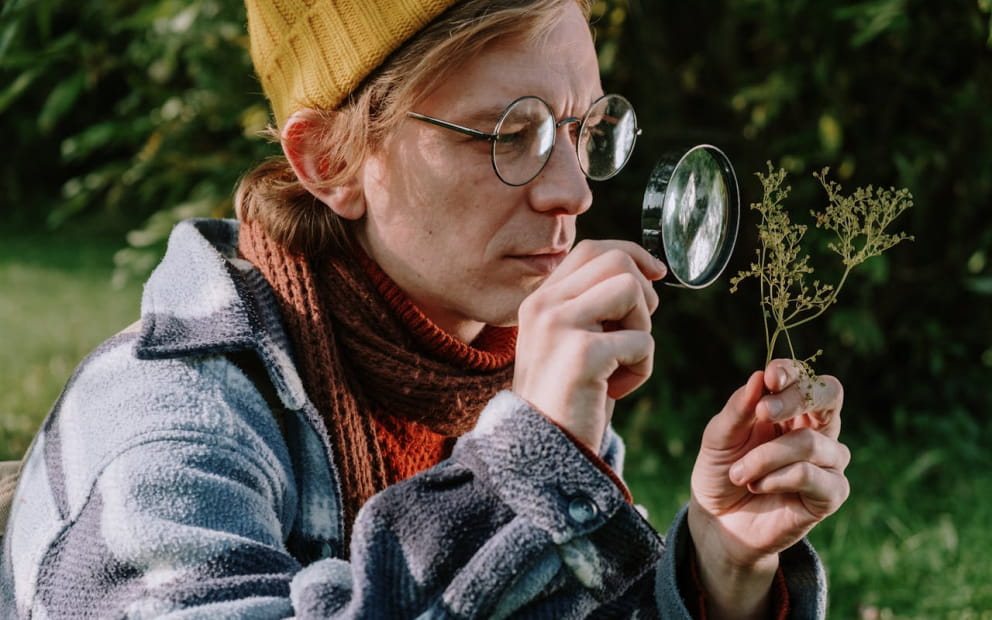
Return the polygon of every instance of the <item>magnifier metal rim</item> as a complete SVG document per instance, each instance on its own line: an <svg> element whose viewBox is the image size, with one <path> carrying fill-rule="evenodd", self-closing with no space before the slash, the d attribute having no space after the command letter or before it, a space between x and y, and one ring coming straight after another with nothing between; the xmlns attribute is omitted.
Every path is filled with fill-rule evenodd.
<svg viewBox="0 0 992 620"><path fill-rule="evenodd" d="M723 151L713 145L701 144L687 149L674 165L664 188L666 198L671 179L688 156L697 150L704 149L717 163L727 188L728 203L725 225L725 237L718 252L703 277L695 279L693 283L685 281L670 267L669 272L678 282L678 286L694 289L700 289L710 285L723 273L732 255L739 229L739 216L740 204L739 189L735 172L729 159ZM661 226L662 247L666 254L669 243L665 227Z"/></svg>

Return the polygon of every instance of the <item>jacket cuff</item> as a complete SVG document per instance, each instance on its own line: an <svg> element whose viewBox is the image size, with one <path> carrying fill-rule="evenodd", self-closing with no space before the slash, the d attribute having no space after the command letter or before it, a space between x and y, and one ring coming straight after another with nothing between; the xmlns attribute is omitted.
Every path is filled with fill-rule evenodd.
<svg viewBox="0 0 992 620"><path fill-rule="evenodd" d="M513 392L504 391L497 394L484 409L475 428L458 440L452 456L472 468L516 514L523 516L548 533L556 544L562 544L595 531L627 503L621 491L610 478L584 456L570 439L556 425Z"/></svg>
<svg viewBox="0 0 992 620"><path fill-rule="evenodd" d="M688 570L690 574L679 574L679 585L683 599L693 618L704 620L708 619L707 604L707 594L702 583L695 554L690 553L688 559L689 567L682 567L683 571ZM780 566L776 572L772 586L770 600L770 620L789 620L789 596L785 578Z"/></svg>
<svg viewBox="0 0 992 620"><path fill-rule="evenodd" d="M517 515L546 533L557 546L562 560L598 600L614 597L655 565L664 550L662 539L627 501L621 488L568 438L560 428L514 393L505 390L494 397L482 413L475 429L459 439L451 457L473 470L477 478Z"/></svg>
<svg viewBox="0 0 992 620"><path fill-rule="evenodd" d="M605 460L595 453L583 442L576 437L564 427L558 424L549 418L549 419L573 444L586 458L590 462L613 482L621 492L624 498L627 503L633 503L633 499L627 486L619 476Z"/></svg>
<svg viewBox="0 0 992 620"><path fill-rule="evenodd" d="M821 562L809 542L805 538L779 555L779 570L772 588L775 588L773 617L779 618L784 612L787 618L806 619L823 619L826 614L826 580ZM666 537L667 552L659 563L655 590L661 617L698 617L692 614L705 610L699 608L696 588L686 580L692 577L691 567L693 548L687 520L688 509L686 505L676 516Z"/></svg>

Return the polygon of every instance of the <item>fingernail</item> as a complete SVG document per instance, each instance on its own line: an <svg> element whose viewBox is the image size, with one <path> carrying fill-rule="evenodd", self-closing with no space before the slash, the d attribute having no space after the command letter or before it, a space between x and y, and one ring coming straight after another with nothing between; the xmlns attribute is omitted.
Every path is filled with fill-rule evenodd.
<svg viewBox="0 0 992 620"><path fill-rule="evenodd" d="M655 263L657 270L663 275L661 276L667 275L668 269L667 265L658 257L654 257Z"/></svg>
<svg viewBox="0 0 992 620"><path fill-rule="evenodd" d="M765 401L770 417L774 420L779 417L783 410L783 403L777 398L770 398Z"/></svg>
<svg viewBox="0 0 992 620"><path fill-rule="evenodd" d="M744 471L744 467L743 462L739 461L733 465L730 470L729 475L732 483L736 484L740 484L743 476Z"/></svg>
<svg viewBox="0 0 992 620"><path fill-rule="evenodd" d="M788 379L787 373L783 370L781 368L778 372L779 390L784 389L787 383Z"/></svg>

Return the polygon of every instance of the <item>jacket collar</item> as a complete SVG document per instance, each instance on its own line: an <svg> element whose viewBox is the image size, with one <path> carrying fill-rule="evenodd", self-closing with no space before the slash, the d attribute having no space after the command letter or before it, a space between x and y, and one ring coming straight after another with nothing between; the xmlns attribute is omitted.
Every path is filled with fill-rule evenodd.
<svg viewBox="0 0 992 620"><path fill-rule="evenodd" d="M289 341L280 321L278 306L270 287L256 268L237 255L238 221L217 219L191 219L178 223L170 236L165 255L146 283L142 300L142 325L135 355L143 359L159 359L223 354L254 349L262 359L281 398L289 408L301 408L306 400L301 380L292 361Z"/></svg>

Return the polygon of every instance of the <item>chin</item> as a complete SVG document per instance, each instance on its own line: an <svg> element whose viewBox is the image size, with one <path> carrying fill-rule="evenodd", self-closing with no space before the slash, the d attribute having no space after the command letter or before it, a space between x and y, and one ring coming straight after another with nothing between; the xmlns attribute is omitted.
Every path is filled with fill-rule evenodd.
<svg viewBox="0 0 992 620"><path fill-rule="evenodd" d="M518 320L518 313L520 305L531 291L529 290L524 292L518 291L514 294L480 296L477 300L482 302L486 306L477 308L478 312L473 313L478 321L494 326L503 327L517 326Z"/></svg>
<svg viewBox="0 0 992 620"><path fill-rule="evenodd" d="M463 316L469 317L476 321L495 326L516 326L518 322L518 314L519 308L523 301L541 286L548 277L544 276L539 278L530 277L524 278L518 277L509 282L490 279L485 284L473 286L474 294L462 299L465 303Z"/></svg>

